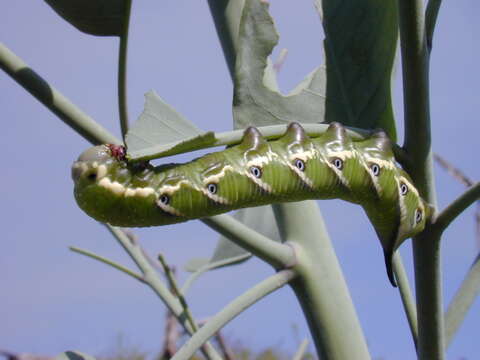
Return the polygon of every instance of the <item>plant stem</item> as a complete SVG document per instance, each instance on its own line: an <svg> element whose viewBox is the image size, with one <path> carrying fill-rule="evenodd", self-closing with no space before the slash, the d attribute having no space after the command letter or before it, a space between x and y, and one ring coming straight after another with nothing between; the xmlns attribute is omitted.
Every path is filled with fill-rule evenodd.
<svg viewBox="0 0 480 360"><path fill-rule="evenodd" d="M0 42L0 67L18 83L61 119L65 123L72 128L87 140L94 144L110 143L115 144L121 144L121 141L112 135L99 124L86 114L59 92L48 83L17 56Z"/></svg>
<svg viewBox="0 0 480 360"><path fill-rule="evenodd" d="M393 268L397 282L403 306L404 310L406 314L415 347L417 348L418 336L418 332L417 313L414 299L412 295L408 280L402 260L401 256L398 250L393 257Z"/></svg>
<svg viewBox="0 0 480 360"><path fill-rule="evenodd" d="M429 100L429 61L426 39L423 6L422 0L397 0L399 9L400 31L402 56L405 120L405 143L404 148L411 158L411 168L407 169L411 175L423 198L435 207L436 203L432 161ZM418 359L436 359L441 360L445 358L444 326L441 273L440 237L427 229L413 240L413 245L418 318Z"/></svg>
<svg viewBox="0 0 480 360"><path fill-rule="evenodd" d="M111 260L86 250L71 246L70 245L69 249L74 252L78 253L96 260L104 263L130 276L143 283L145 283L145 282L142 276L127 268Z"/></svg>
<svg viewBox="0 0 480 360"><path fill-rule="evenodd" d="M232 240L236 244L267 262L275 268L280 269L291 266L295 263L295 255L290 247L284 244L278 243L251 229L239 221L228 215L219 215L203 219L202 220L204 223L216 231Z"/></svg>
<svg viewBox="0 0 480 360"><path fill-rule="evenodd" d="M282 240L290 244L294 248L297 258L297 263L291 268L299 274L291 285L301 305L306 318L320 359L330 359L328 360L370 359L368 348L345 281L342 272L315 201L306 201L299 203L290 203L275 205L274 211Z"/></svg>
<svg viewBox="0 0 480 360"><path fill-rule="evenodd" d="M289 282L295 277L295 272L291 270L282 270L259 283L235 299L209 320L185 343L171 360L190 359L201 346L206 341L217 333L225 325L242 312L264 297L276 290L282 287Z"/></svg>
<svg viewBox="0 0 480 360"><path fill-rule="evenodd" d="M461 286L455 295L447 310L445 317L445 322L446 326L445 330L446 334L446 343L448 347L453 339L455 334L463 321L469 309L480 291L480 255L477 255L470 269L462 283Z"/></svg>
<svg viewBox="0 0 480 360"><path fill-rule="evenodd" d="M308 343L309 343L308 339L304 339L301 343L292 359L293 360L302 360L303 356L304 356L306 351L308 347Z"/></svg>
<svg viewBox="0 0 480 360"><path fill-rule="evenodd" d="M477 182L456 199L441 212L432 226L436 231L443 232L450 224L453 221L467 208L476 201L480 200L480 182Z"/></svg>
<svg viewBox="0 0 480 360"><path fill-rule="evenodd" d="M170 267L167 263L162 254L159 254L158 258L164 270L168 280L171 288L175 296L179 299L180 303L183 307L185 316L191 327L194 332L198 331L198 326L194 319L192 314L189 308L185 298L181 293L176 280L175 276L172 271Z"/></svg>
<svg viewBox="0 0 480 360"><path fill-rule="evenodd" d="M131 8L131 0L124 0L125 6L123 24L123 31L120 37L119 51L118 80L118 98L119 114L122 137L124 140L128 129L128 116L127 93L127 57L129 29Z"/></svg>
<svg viewBox="0 0 480 360"><path fill-rule="evenodd" d="M145 256L140 246L126 235L123 231L118 228L109 225L105 225L110 232L124 249L131 258L136 264L142 272L145 283L149 285L152 290L156 293L168 309L175 315L179 322L189 334L195 333L190 325L183 315L184 309L177 298L171 293L159 277L153 266ZM206 346L205 356L209 359L216 360L221 360L220 356L211 345L207 343Z"/></svg>
<svg viewBox="0 0 480 360"><path fill-rule="evenodd" d="M179 154L183 152L198 150L214 147L235 145L241 142L244 134L244 129L215 133L213 142L198 142L187 150L177 152L174 154ZM166 151L171 149L172 143L155 145L144 149L128 153L129 160L136 161L145 161L155 159L165 156ZM269 140L276 139L284 135L288 125L270 125L257 128L265 139ZM312 137L317 137L322 135L328 128L329 124L318 124L304 123L302 126L307 134ZM348 135L355 141L362 141L371 134L371 131L351 127L346 129ZM402 156L403 151L394 143L394 150L396 155ZM167 154L168 156L173 155L170 151ZM189 139L184 139L184 141Z"/></svg>

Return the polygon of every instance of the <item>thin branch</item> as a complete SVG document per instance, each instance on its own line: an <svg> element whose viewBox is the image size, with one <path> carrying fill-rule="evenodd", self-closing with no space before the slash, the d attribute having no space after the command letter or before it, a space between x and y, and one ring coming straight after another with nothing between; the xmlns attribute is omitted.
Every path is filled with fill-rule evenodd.
<svg viewBox="0 0 480 360"><path fill-rule="evenodd" d="M221 331L216 332L216 340L224 356L224 360L235 360L235 356L232 350L227 344L225 339Z"/></svg>
<svg viewBox="0 0 480 360"><path fill-rule="evenodd" d="M474 183L471 179L466 176L461 170L455 167L455 166L439 155L438 154L434 154L434 160L441 166L451 175L456 179L460 181L463 184L468 187L473 185Z"/></svg>
<svg viewBox="0 0 480 360"><path fill-rule="evenodd" d="M443 0L429 0L427 6L425 14L426 39L429 55L432 50L433 40L433 36L438 14L442 1Z"/></svg>
<svg viewBox="0 0 480 360"><path fill-rule="evenodd" d="M405 270L400 253L397 251L393 258L393 268L398 286L402 302L403 307L406 314L415 347L417 349L418 333L417 312L416 310L415 301L413 297Z"/></svg>
<svg viewBox="0 0 480 360"><path fill-rule="evenodd" d="M183 316L184 310L179 300L174 296L160 279L155 269L145 256L138 242L128 236L119 228L105 224L106 227L136 264L142 272L145 283L154 291L169 310L175 315L179 322L189 334L193 334L194 331L188 322ZM206 344L207 351L203 354L208 358L214 360L221 360L220 356L210 344Z"/></svg>
<svg viewBox="0 0 480 360"><path fill-rule="evenodd" d="M295 262L295 255L290 246L276 242L248 227L239 221L228 215L220 215L202 219L205 224L231 240L236 244L267 262L275 268L278 269L292 266Z"/></svg>
<svg viewBox="0 0 480 360"><path fill-rule="evenodd" d="M460 287L454 297L447 310L445 317L446 344L449 346L457 331L464 319L467 313L480 291L480 253L474 261Z"/></svg>
<svg viewBox="0 0 480 360"><path fill-rule="evenodd" d="M184 314L187 320L192 328L195 333L198 329L197 323L195 321L187 303L185 297L181 293L179 288L174 274L171 268L167 263L165 259L162 254L158 254L158 258L163 268L170 285L170 287L173 293L179 300L184 310Z"/></svg>
<svg viewBox="0 0 480 360"><path fill-rule="evenodd" d="M292 359L293 360L300 360L303 358L308 347L309 342L308 339L304 339L299 346L295 354Z"/></svg>
<svg viewBox="0 0 480 360"><path fill-rule="evenodd" d="M213 336L224 326L239 314L264 297L288 283L295 277L295 272L291 270L282 270L259 283L235 299L214 316L191 337L180 349L171 360L190 359L195 353L207 340Z"/></svg>
<svg viewBox="0 0 480 360"><path fill-rule="evenodd" d="M104 128L67 99L67 98L50 85L39 75L17 56L0 42L0 67L18 83L61 119L65 123L72 128L87 140L94 144L112 143L113 144L121 144L121 141L112 135Z"/></svg>
<svg viewBox="0 0 480 360"><path fill-rule="evenodd" d="M127 92L127 58L128 42L129 30L131 7L131 0L127 0L123 2L125 3L123 26L123 32L120 38L119 50L118 81L118 100L120 123L123 140L125 136L128 130L128 115Z"/></svg>
<svg viewBox="0 0 480 360"><path fill-rule="evenodd" d="M471 187L456 199L441 212L432 226L432 229L436 231L441 232L445 230L453 220L454 220L467 208L473 203L480 199L480 182L478 182Z"/></svg>
<svg viewBox="0 0 480 360"><path fill-rule="evenodd" d="M142 276L127 268L111 260L86 250L71 246L70 245L69 249L74 252L78 253L96 260L106 264L130 276L143 283L145 283L145 282Z"/></svg>

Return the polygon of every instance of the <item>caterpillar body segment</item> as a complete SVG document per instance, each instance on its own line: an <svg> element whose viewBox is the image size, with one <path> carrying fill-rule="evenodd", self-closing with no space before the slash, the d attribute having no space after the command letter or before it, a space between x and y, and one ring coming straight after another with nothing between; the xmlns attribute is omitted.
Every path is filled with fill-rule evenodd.
<svg viewBox="0 0 480 360"><path fill-rule="evenodd" d="M381 131L362 141L352 141L341 124L332 123L323 135L311 139L299 124L291 123L282 137L276 140L266 141L257 129L252 127L246 129L241 143L225 150L208 154L184 164L168 164L156 167L146 163L129 163L125 158L124 149L111 145L96 146L84 152L72 166L72 175L75 185L74 193L78 204L85 212L97 220L122 227L140 227L172 224L219 214L240 208L276 203L312 199L328 199L339 198L362 206L374 227L383 247L389 280L395 285L391 264L393 253L404 240L423 230L428 213L428 207L422 199L407 173L396 164L389 138Z"/></svg>

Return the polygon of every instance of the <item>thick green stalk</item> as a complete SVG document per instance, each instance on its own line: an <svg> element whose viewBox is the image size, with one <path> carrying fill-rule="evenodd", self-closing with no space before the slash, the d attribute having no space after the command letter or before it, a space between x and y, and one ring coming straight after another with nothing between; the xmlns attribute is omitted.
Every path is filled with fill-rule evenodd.
<svg viewBox="0 0 480 360"><path fill-rule="evenodd" d="M328 235L317 205L315 201L274 205L274 211L282 239L293 247L297 256L297 263L291 268L299 274L291 285L301 305L306 318L320 358L332 360L370 359L369 351L338 261Z"/></svg>
<svg viewBox="0 0 480 360"><path fill-rule="evenodd" d="M425 30L423 6L422 0L398 0L402 56L405 121L405 149L412 160L409 171L424 198L435 207L436 201L433 177L429 104L429 78L428 53ZM418 317L418 353L419 359L445 359L444 327L441 271L440 238L433 232L425 231L414 239L413 244Z"/></svg>
<svg viewBox="0 0 480 360"><path fill-rule="evenodd" d="M104 143L121 144L121 141L112 135L105 129L91 118L48 83L17 56L0 42L0 67L25 89L60 118L64 122L93 144L100 144Z"/></svg>
<svg viewBox="0 0 480 360"><path fill-rule="evenodd" d="M127 57L129 29L131 6L131 0L125 0L125 9L123 25L123 32L120 37L119 52L118 79L118 98L119 114L122 136L123 140L128 130L128 117L127 94Z"/></svg>

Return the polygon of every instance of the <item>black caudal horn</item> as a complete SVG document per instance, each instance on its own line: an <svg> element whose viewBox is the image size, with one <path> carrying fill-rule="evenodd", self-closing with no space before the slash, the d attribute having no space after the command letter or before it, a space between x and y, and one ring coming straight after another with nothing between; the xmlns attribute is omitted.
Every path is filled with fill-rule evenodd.
<svg viewBox="0 0 480 360"><path fill-rule="evenodd" d="M384 250L385 263L388 277L393 287L397 287L397 283L393 272L393 256L394 252L390 250Z"/></svg>

